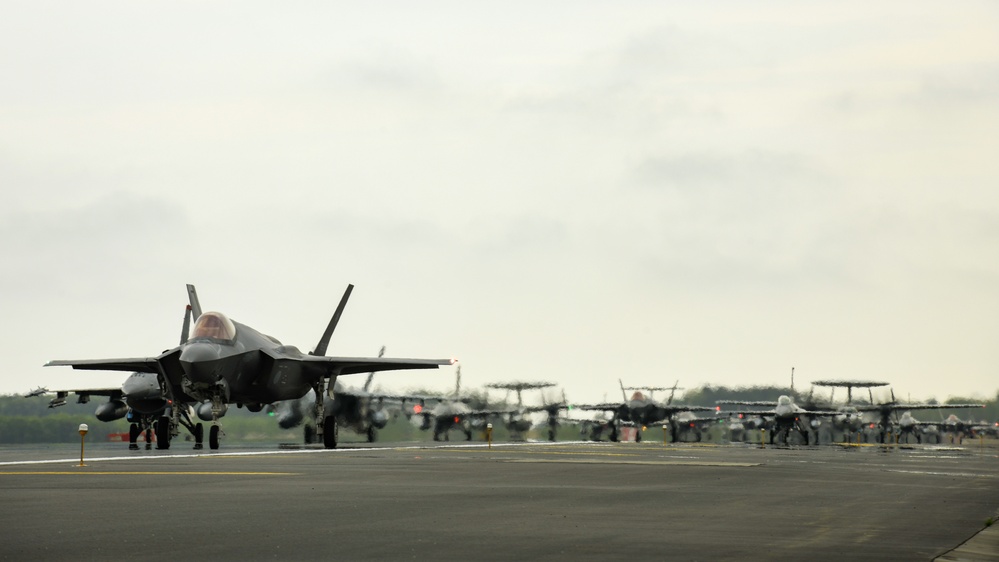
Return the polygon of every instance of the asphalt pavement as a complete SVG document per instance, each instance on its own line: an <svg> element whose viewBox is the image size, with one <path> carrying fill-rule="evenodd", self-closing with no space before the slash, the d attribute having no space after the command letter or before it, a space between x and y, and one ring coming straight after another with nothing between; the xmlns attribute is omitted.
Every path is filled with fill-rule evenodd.
<svg viewBox="0 0 999 562"><path fill-rule="evenodd" d="M365 560L369 559L500 560L595 560L599 559L754 560L999 560L999 524L980 534L999 509L999 446L994 442L959 446L762 448L748 445L666 445L647 443L476 444L439 446L387 444L346 449L280 449L277 444L227 447L213 452L176 447L168 451L126 451L123 445L90 445L81 468L78 445L0 448L0 560L95 560L99 559L154 560L184 557L229 560Z"/></svg>

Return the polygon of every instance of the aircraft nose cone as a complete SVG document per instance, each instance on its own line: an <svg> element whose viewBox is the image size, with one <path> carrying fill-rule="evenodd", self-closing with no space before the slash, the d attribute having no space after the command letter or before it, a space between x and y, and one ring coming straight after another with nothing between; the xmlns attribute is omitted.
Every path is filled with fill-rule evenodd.
<svg viewBox="0 0 999 562"><path fill-rule="evenodd" d="M206 343L190 343L182 351L179 359L185 372L192 382L214 383L217 379L214 362L220 359L220 353L217 345Z"/></svg>

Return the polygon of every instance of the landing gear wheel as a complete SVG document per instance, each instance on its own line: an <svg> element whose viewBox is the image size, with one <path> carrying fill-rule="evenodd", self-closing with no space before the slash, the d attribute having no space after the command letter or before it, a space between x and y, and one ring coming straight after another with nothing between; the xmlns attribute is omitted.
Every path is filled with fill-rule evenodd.
<svg viewBox="0 0 999 562"><path fill-rule="evenodd" d="M315 431L314 427L310 424L306 423L303 430L304 436L304 444L310 444L314 443L315 439Z"/></svg>
<svg viewBox="0 0 999 562"><path fill-rule="evenodd" d="M220 427L217 425L211 425L209 432L209 447L211 450L215 450L219 449L219 437Z"/></svg>
<svg viewBox="0 0 999 562"><path fill-rule="evenodd" d="M376 432L375 428L372 426L368 428L366 433L368 442L371 443L375 442L376 438Z"/></svg>
<svg viewBox="0 0 999 562"><path fill-rule="evenodd" d="M324 425L323 427L324 431L323 435L324 447L327 449L335 449L337 445L337 427L336 418L332 416L328 416L323 420Z"/></svg>
<svg viewBox="0 0 999 562"><path fill-rule="evenodd" d="M137 423L131 423L129 431L129 450L138 450L137 440L139 435L140 435L141 431Z"/></svg>
<svg viewBox="0 0 999 562"><path fill-rule="evenodd" d="M640 443L642 439L642 434L641 429L637 429L639 430L636 430L635 439L636 443Z"/></svg>
<svg viewBox="0 0 999 562"><path fill-rule="evenodd" d="M157 449L169 449L170 445L170 418L167 416L161 416L156 423L155 432L156 430Z"/></svg>
<svg viewBox="0 0 999 562"><path fill-rule="evenodd" d="M194 427L194 434L195 442L194 449L199 450L203 448L204 432L203 423L197 423Z"/></svg>
<svg viewBox="0 0 999 562"><path fill-rule="evenodd" d="M549 441L554 442L556 441L556 431L554 428L550 428L548 434Z"/></svg>

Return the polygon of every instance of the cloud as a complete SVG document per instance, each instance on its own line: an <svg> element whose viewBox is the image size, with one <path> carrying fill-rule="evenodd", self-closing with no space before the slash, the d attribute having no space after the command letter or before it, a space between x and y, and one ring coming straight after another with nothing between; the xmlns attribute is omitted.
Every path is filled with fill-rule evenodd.
<svg viewBox="0 0 999 562"><path fill-rule="evenodd" d="M7 208L0 223L0 250L7 258L5 267L13 274L4 276L0 289L15 294L36 294L41 290L47 291L70 290L77 279L102 279L106 281L122 275L155 275L156 270L176 262L187 243L190 224L187 214L179 203L157 197L148 197L128 192L113 192L84 203L61 207L56 201L49 208L27 212L23 210ZM224 245L226 232L216 232L219 238L209 243L217 246Z"/></svg>

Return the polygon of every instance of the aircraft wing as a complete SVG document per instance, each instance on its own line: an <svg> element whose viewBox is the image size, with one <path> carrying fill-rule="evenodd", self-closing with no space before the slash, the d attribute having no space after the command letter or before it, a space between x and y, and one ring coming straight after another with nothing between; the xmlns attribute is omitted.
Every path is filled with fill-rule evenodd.
<svg viewBox="0 0 999 562"><path fill-rule="evenodd" d="M675 405L671 405L664 408L664 409L672 413L679 412L686 412L709 411L715 411L716 407L694 406Z"/></svg>
<svg viewBox="0 0 999 562"><path fill-rule="evenodd" d="M716 423L720 421L723 422L728 422L729 420L728 416L706 417L699 416L697 417L680 420L675 420L679 423L685 423L689 422L698 423Z"/></svg>
<svg viewBox="0 0 999 562"><path fill-rule="evenodd" d="M525 407L524 410L525 413L530 413L543 412L555 410L568 410L570 405L557 403L555 404L550 404L542 406L537 406Z"/></svg>
<svg viewBox="0 0 999 562"><path fill-rule="evenodd" d="M719 405L739 405L771 407L776 407L778 402L770 401L749 401L727 400L717 400L715 403Z"/></svg>
<svg viewBox="0 0 999 562"><path fill-rule="evenodd" d="M803 409L797 413L804 415L821 416L828 416L843 415L845 412L837 411L813 410L807 410Z"/></svg>
<svg viewBox="0 0 999 562"><path fill-rule="evenodd" d="M483 418L491 416L499 416L517 413L517 410L474 410L463 414L464 415L475 417L481 417Z"/></svg>
<svg viewBox="0 0 999 562"><path fill-rule="evenodd" d="M572 408L587 411L616 411L620 409L622 405L621 403L602 403L604 404L582 405L574 405Z"/></svg>
<svg viewBox="0 0 999 562"><path fill-rule="evenodd" d="M754 411L739 411L733 410L731 411L721 411L719 417L735 415L736 414L744 416L772 417L776 416L774 410Z"/></svg>
<svg viewBox="0 0 999 562"><path fill-rule="evenodd" d="M300 359L306 363L325 366L330 375L346 375L395 370L430 369L435 369L443 365L452 365L456 363L456 359L405 359L383 358L362 358L315 356L306 356Z"/></svg>
<svg viewBox="0 0 999 562"><path fill-rule="evenodd" d="M49 408L53 408L65 405L67 403L66 398L71 394L76 394L78 397L78 403L84 403L88 402L90 396L105 396L116 399L121 399L123 395L122 389L120 387L106 388L71 389L61 390L52 390L47 393L57 395L49 401Z"/></svg>
<svg viewBox="0 0 999 562"><path fill-rule="evenodd" d="M153 357L145 358L105 359L79 360L55 360L47 362L44 366L70 366L76 369L85 370L116 371L160 373L157 358Z"/></svg>
<svg viewBox="0 0 999 562"><path fill-rule="evenodd" d="M813 381L812 384L818 386L841 387L856 387L861 388L883 386L887 386L891 383L881 381L859 380L821 380L817 381Z"/></svg>
<svg viewBox="0 0 999 562"><path fill-rule="evenodd" d="M893 411L900 410L920 410L943 409L985 408L985 404L910 404L896 403L898 404L864 405L855 406L857 410L863 412L880 411L884 408L888 408Z"/></svg>

